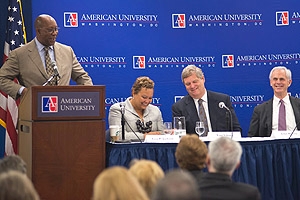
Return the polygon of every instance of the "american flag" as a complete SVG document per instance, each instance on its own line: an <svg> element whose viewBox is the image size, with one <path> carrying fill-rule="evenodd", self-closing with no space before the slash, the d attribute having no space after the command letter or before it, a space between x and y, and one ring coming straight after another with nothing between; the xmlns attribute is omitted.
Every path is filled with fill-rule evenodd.
<svg viewBox="0 0 300 200"><path fill-rule="evenodd" d="M18 153L17 144L18 146L18 135L16 127L18 118L18 103L12 98L0 90L0 134L5 134L5 155L10 155ZM22 12L21 0L9 0L8 11L7 23L6 34L6 40L4 46L4 52L3 63L8 58L9 52L25 44L26 42L26 35L23 17Z"/></svg>

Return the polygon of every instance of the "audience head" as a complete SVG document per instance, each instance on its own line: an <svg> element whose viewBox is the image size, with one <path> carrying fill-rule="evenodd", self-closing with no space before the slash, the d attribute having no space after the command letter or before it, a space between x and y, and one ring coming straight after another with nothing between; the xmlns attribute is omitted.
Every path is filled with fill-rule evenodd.
<svg viewBox="0 0 300 200"><path fill-rule="evenodd" d="M149 199L146 193L135 177L124 167L118 166L108 168L101 172L96 178L94 182L93 191L93 200L129 200L127 199L134 200L147 200Z"/></svg>
<svg viewBox="0 0 300 200"><path fill-rule="evenodd" d="M269 75L270 82L270 86L273 88L274 94L277 97L281 99L285 97L287 95L288 87L291 85L292 81L292 75L290 70L283 66L277 66L272 69Z"/></svg>
<svg viewBox="0 0 300 200"><path fill-rule="evenodd" d="M172 170L167 173L164 178L161 179L158 183L154 189L151 200L199 200L199 192L197 188L197 185L196 181L192 175L186 171L182 170Z"/></svg>
<svg viewBox="0 0 300 200"><path fill-rule="evenodd" d="M34 25L36 33L36 37L39 42L46 47L54 45L56 38L58 34L58 27L55 19L51 16L46 14L42 14L37 17L34 23Z"/></svg>
<svg viewBox="0 0 300 200"><path fill-rule="evenodd" d="M134 109L139 110L144 110L152 101L153 96L154 92L154 83L149 77L143 76L142 77L138 77L134 83L131 90L132 94L131 104L133 105Z"/></svg>
<svg viewBox="0 0 300 200"><path fill-rule="evenodd" d="M200 68L195 66L196 65L189 65L183 69L181 77L182 81L185 86L187 91L192 98L199 99L204 95L205 91L205 84L204 86L205 81L204 74Z"/></svg>
<svg viewBox="0 0 300 200"><path fill-rule="evenodd" d="M20 172L26 174L27 170L27 166L25 162L20 156L16 155L9 155L11 156L7 156L0 160L0 173L2 172L6 172L10 170L15 170Z"/></svg>
<svg viewBox="0 0 300 200"><path fill-rule="evenodd" d="M141 185L145 190L147 193L149 197L151 197L153 189L156 185L158 181L164 177L164 172L160 166L154 161L142 159L143 160L135 160L131 165L129 169L129 170L137 179Z"/></svg>
<svg viewBox="0 0 300 200"><path fill-rule="evenodd" d="M209 172L214 172L227 174L231 176L236 168L239 166L242 153L242 148L239 142L233 140L227 137L222 137L210 142L208 146L208 151L207 164Z"/></svg>
<svg viewBox="0 0 300 200"><path fill-rule="evenodd" d="M35 189L32 183L26 175L18 171L12 170L10 171L1 173L0 176L0 199L3 200L38 200L40 199L38 194Z"/></svg>
<svg viewBox="0 0 300 200"><path fill-rule="evenodd" d="M202 141L199 138L196 134L192 134L190 135L186 135L181 138L180 141L177 146L175 154L176 160L180 168L183 169L190 171L195 170L201 170L205 167L205 163L207 155L208 150L206 144Z"/></svg>

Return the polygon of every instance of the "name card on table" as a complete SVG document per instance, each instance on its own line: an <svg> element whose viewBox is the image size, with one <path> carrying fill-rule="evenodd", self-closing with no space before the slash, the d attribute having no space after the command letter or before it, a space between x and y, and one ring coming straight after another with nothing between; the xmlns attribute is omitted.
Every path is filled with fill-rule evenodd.
<svg viewBox="0 0 300 200"><path fill-rule="evenodd" d="M272 131L272 133L270 137L272 138L279 139L283 139L296 138L300 138L300 131L293 131L295 132L289 131Z"/></svg>
<svg viewBox="0 0 300 200"><path fill-rule="evenodd" d="M174 129L174 135L178 135L180 138L185 135L186 135L186 129Z"/></svg>
<svg viewBox="0 0 300 200"><path fill-rule="evenodd" d="M179 143L179 135L146 135L145 140L144 142L147 143Z"/></svg>
<svg viewBox="0 0 300 200"><path fill-rule="evenodd" d="M218 138L221 137L228 137L232 139L237 140L241 138L241 132L237 131L227 131L223 132L208 132L208 135L207 136L209 140L213 140Z"/></svg>

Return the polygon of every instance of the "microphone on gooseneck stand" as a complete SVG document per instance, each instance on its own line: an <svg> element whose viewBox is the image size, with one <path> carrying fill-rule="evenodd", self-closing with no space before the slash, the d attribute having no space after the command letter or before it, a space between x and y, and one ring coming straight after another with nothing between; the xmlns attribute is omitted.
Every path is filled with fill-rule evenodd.
<svg viewBox="0 0 300 200"><path fill-rule="evenodd" d="M300 123L300 120L296 125L289 137L288 139L292 138L291 137L297 129L297 127Z"/></svg>
<svg viewBox="0 0 300 200"><path fill-rule="evenodd" d="M51 65L53 69L54 73L42 86L46 86L50 81L52 81L53 78L55 78L55 82L57 86L58 84L58 78L60 78L59 72L58 70L58 66L57 68L56 63L54 60L51 64Z"/></svg>
<svg viewBox="0 0 300 200"><path fill-rule="evenodd" d="M120 104L121 115L122 115L121 119L122 133L122 140L125 140L125 126L124 128L125 124L125 118L124 120L125 109L125 104L126 103L122 102Z"/></svg>
<svg viewBox="0 0 300 200"><path fill-rule="evenodd" d="M232 132L231 137L232 140L233 136L233 123L231 110L226 106L224 102L219 102L219 108L223 109L224 108L229 112L230 118L230 128L231 130L230 131Z"/></svg>
<svg viewBox="0 0 300 200"><path fill-rule="evenodd" d="M120 140L114 141L117 143L130 143L130 140L125 140L125 120L124 116L125 112L125 102L121 102L120 104L121 116L121 121L122 135L122 139Z"/></svg>
<svg viewBox="0 0 300 200"><path fill-rule="evenodd" d="M41 86L44 86L48 85L49 82L54 78L55 74L54 74Z"/></svg>
<svg viewBox="0 0 300 200"><path fill-rule="evenodd" d="M55 61L54 60L51 64L53 68L54 72L55 75L60 78L60 77L59 73L58 68Z"/></svg>

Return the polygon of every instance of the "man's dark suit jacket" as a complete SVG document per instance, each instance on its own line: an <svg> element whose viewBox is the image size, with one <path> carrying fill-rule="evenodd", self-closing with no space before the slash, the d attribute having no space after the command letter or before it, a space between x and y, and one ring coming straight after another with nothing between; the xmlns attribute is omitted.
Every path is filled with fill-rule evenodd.
<svg viewBox="0 0 300 200"><path fill-rule="evenodd" d="M233 128L234 131L241 131L241 128L234 110L231 103L230 98L228 95L211 91L207 91L208 105L210 120L212 128L212 131L231 131L230 115L228 111L224 108L223 109L219 108L219 102L224 102L226 106L230 109L232 114ZM172 105L172 112L173 118L176 117L184 116L186 121L186 129L187 133L195 133L195 127L196 121L200 121L197 111L193 98L189 94L177 102Z"/></svg>
<svg viewBox="0 0 300 200"><path fill-rule="evenodd" d="M255 107L253 113L249 128L248 135L249 137L253 137L257 136L262 137L267 137L271 136L272 130L272 126L273 106L273 98ZM294 113L295 117L295 121L297 125L297 129L300 130L300 99L293 97L290 96L290 100Z"/></svg>
<svg viewBox="0 0 300 200"><path fill-rule="evenodd" d="M259 191L257 187L248 184L235 182L232 181L229 175L217 173L207 173L202 176L202 177L199 183L200 199L203 200L260 200L261 196Z"/></svg>

